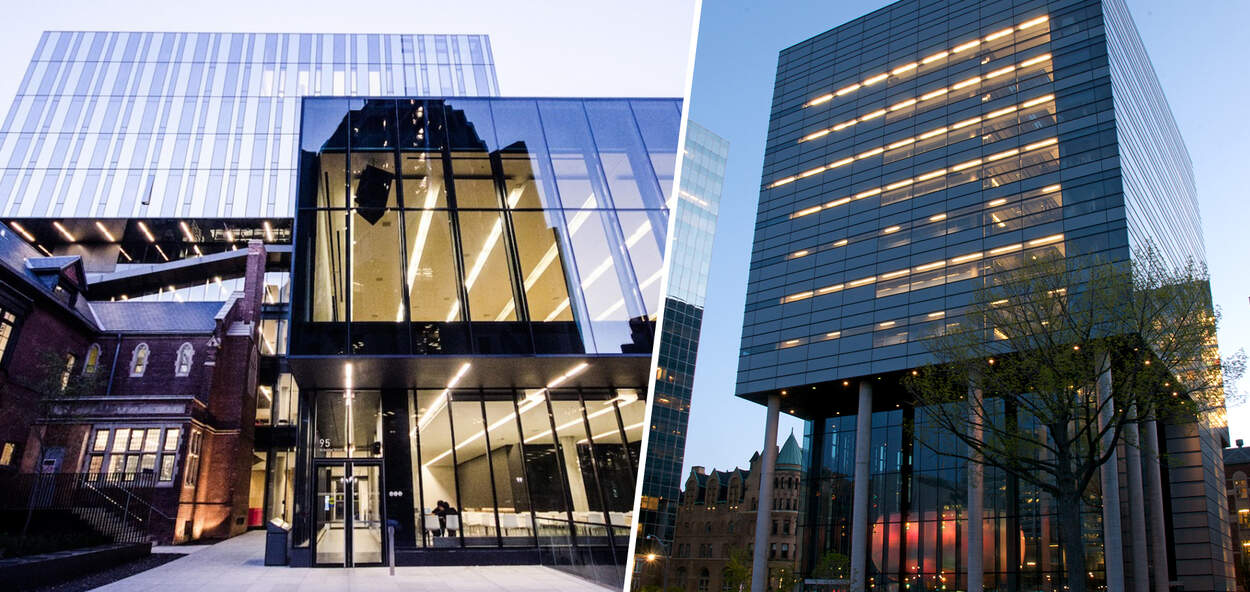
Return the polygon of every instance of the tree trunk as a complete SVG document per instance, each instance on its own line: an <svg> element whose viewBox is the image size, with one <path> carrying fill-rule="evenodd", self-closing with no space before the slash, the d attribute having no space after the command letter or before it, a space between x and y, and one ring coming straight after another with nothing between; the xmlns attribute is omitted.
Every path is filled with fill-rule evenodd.
<svg viewBox="0 0 1250 592"><path fill-rule="evenodd" d="M1082 536L1081 513L1081 496L1076 490L1075 480L1070 476L1060 476L1059 481L1060 494L1056 500L1059 525L1060 545L1062 550L1067 582L1068 592L1085 592L1087 585L1087 569Z"/></svg>

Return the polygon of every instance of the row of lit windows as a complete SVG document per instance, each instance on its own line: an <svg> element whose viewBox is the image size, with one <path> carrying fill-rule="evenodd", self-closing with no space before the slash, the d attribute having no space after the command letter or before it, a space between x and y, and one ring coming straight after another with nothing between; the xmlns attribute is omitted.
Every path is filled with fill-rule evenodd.
<svg viewBox="0 0 1250 592"><path fill-rule="evenodd" d="M947 212L940 212L917 219L910 223L889 226L879 230L845 238L826 244L797 250L785 256L786 259L797 259L817 253L842 247L854 242L871 239L883 235L889 235L913 228L922 228L944 222L949 219ZM1020 195L1021 201L1028 200L1028 205L1023 209L1038 211L1054 208L1062 205L1061 194L1057 193L1062 187L1058 183L1032 192L1028 192ZM1006 198L998 198L988 202L983 206L988 215L988 224L1005 226L1010 219L1004 214L989 212L997 208L1004 208L1010 201ZM1033 195L1047 196L1044 204L1035 204L1036 198L1030 199ZM932 232L932 236L939 236L946 233ZM1016 216L1021 215L1020 208L1016 206ZM956 211L955 216L962 215Z"/></svg>
<svg viewBox="0 0 1250 592"><path fill-rule="evenodd" d="M96 430L91 445L90 453L86 460L86 472L95 475L123 476L126 480L133 480L139 475L146 473L156 474L159 481L168 482L173 480L176 464L178 446L181 429L176 427L162 428L158 427L150 428L105 428Z"/></svg>
<svg viewBox="0 0 1250 592"><path fill-rule="evenodd" d="M149 365L150 349L146 343L140 343L133 349L129 371L129 377L143 377ZM185 342L178 348L175 364L175 377L188 377L193 364L194 348L189 342ZM101 348L99 344L92 344L88 350L83 370L84 374L93 374L98 370L101 353Z"/></svg>
<svg viewBox="0 0 1250 592"><path fill-rule="evenodd" d="M917 71L921 67L977 47L983 43L989 43L1012 34L1016 30L1025 30L1048 21L1048 16L1044 15L1023 22L1015 27L1008 27L990 34L983 38L974 39L954 46L948 49L934 53L916 62L910 62L865 78L861 81L853 83L836 91L818 96L804 103L804 108L810 107L830 102L836 97L841 97L855 92L865 87L871 86L892 76L898 76Z"/></svg>

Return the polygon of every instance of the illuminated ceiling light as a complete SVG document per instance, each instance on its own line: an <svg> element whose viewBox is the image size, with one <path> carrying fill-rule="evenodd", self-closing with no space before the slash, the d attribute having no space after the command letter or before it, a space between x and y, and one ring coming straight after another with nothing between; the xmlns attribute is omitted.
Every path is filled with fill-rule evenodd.
<svg viewBox="0 0 1250 592"><path fill-rule="evenodd" d="M127 261L133 261L133 259L126 251L126 250L119 245L119 251L120 251L122 255L126 257Z"/></svg>
<svg viewBox="0 0 1250 592"><path fill-rule="evenodd" d="M890 74L896 76L909 71L917 68L919 64L914 62L907 64L903 65L891 70Z"/></svg>
<svg viewBox="0 0 1250 592"><path fill-rule="evenodd" d="M838 131L854 125L858 122L855 120L849 120L851 121L844 122L836 125L831 128L834 131Z"/></svg>
<svg viewBox="0 0 1250 592"><path fill-rule="evenodd" d="M997 300L990 302L991 306L1000 306L1008 304L1008 299L999 299L1001 300Z"/></svg>
<svg viewBox="0 0 1250 592"><path fill-rule="evenodd" d="M146 224L141 220L137 222L137 225L145 236L149 242L154 243L156 242L155 238L151 232Z"/></svg>
<svg viewBox="0 0 1250 592"><path fill-rule="evenodd" d="M961 52L978 46L982 42L978 39L975 39L968 42L959 45L951 49L952 54Z"/></svg>
<svg viewBox="0 0 1250 592"><path fill-rule="evenodd" d="M70 242L76 242L76 238L58 221L53 221L52 224L57 231Z"/></svg>
<svg viewBox="0 0 1250 592"><path fill-rule="evenodd" d="M1025 151L1029 151L1053 145L1057 143L1057 138L1052 138L1045 140L1041 141L1031 144L1025 146L1022 150Z"/></svg>
<svg viewBox="0 0 1250 592"><path fill-rule="evenodd" d="M978 252L976 253L972 253L953 258L950 260L951 264L957 264L975 260L980 259L983 255L983 253Z"/></svg>
<svg viewBox="0 0 1250 592"><path fill-rule="evenodd" d="M831 100L835 96L832 94L826 94L808 101L804 106L807 107L814 106L822 104Z"/></svg>
<svg viewBox="0 0 1250 592"><path fill-rule="evenodd" d="M1012 149L997 153L996 153L985 158L988 161L993 161L998 160L1012 156L1017 155L1020 151L1017 149Z"/></svg>
<svg viewBox="0 0 1250 592"><path fill-rule="evenodd" d="M800 211L795 214L794 217L800 217L808 215L819 212L823 208L820 206L813 206Z"/></svg>
<svg viewBox="0 0 1250 592"><path fill-rule="evenodd" d="M947 218L947 216L945 213L941 213L929 217L928 220L931 222L935 222L943 220Z"/></svg>
<svg viewBox="0 0 1250 592"><path fill-rule="evenodd" d="M1022 30L1047 22L1048 18L1047 14L1039 17L1026 21L1017 26L1018 30Z"/></svg>
<svg viewBox="0 0 1250 592"><path fill-rule="evenodd" d="M166 262L170 260L167 254L162 249L159 244L153 244L154 247Z"/></svg>
<svg viewBox="0 0 1250 592"><path fill-rule="evenodd" d="M920 272L926 271L939 268L945 265L946 261L942 260L918 266L915 269L915 271Z"/></svg>
<svg viewBox="0 0 1250 592"><path fill-rule="evenodd" d="M909 273L910 269L903 269L887 273L880 276L881 280L891 279L905 275Z"/></svg>
<svg viewBox="0 0 1250 592"><path fill-rule="evenodd" d="M817 174L827 169L824 165L802 172L797 176L801 179Z"/></svg>
<svg viewBox="0 0 1250 592"><path fill-rule="evenodd" d="M985 119L990 119L998 117L1015 111L1018 108L1015 106L1010 106L997 110L993 111L985 115Z"/></svg>
<svg viewBox="0 0 1250 592"><path fill-rule="evenodd" d="M951 172L956 172L982 164L982 159L974 159L951 167Z"/></svg>
<svg viewBox="0 0 1250 592"><path fill-rule="evenodd" d="M15 221L11 221L9 224L12 228L16 230L25 238L32 243L36 242L36 238L19 223Z"/></svg>
<svg viewBox="0 0 1250 592"><path fill-rule="evenodd" d="M862 83L863 86L869 86L886 79L889 75L882 73L864 80Z"/></svg>
<svg viewBox="0 0 1250 592"><path fill-rule="evenodd" d="M837 284L835 285L827 286L819 289L816 291L817 295L822 295L839 291L841 291L846 286L843 284Z"/></svg>
<svg viewBox="0 0 1250 592"><path fill-rule="evenodd" d="M230 228L225 228L225 236L228 242L235 242L235 236Z"/></svg>
<svg viewBox="0 0 1250 592"><path fill-rule="evenodd" d="M95 225L106 238L110 242L116 242L115 238L107 228L99 221L95 221Z"/></svg>
<svg viewBox="0 0 1250 592"><path fill-rule="evenodd" d="M53 256L51 252L40 244L34 244L37 248L48 256Z"/></svg>
<svg viewBox="0 0 1250 592"><path fill-rule="evenodd" d="M911 184L915 181L912 179L906 179L891 184L886 186L886 190L892 190L906 186Z"/></svg>
<svg viewBox="0 0 1250 592"><path fill-rule="evenodd" d="M873 189L867 190L855 195L854 198L855 200L862 199L876 195L882 192L882 188L875 188Z"/></svg>
<svg viewBox="0 0 1250 592"><path fill-rule="evenodd" d="M1052 192L1057 191L1062 187L1058 184L1054 184L1043 188L1042 191L1044 193L1048 193Z"/></svg>
<svg viewBox="0 0 1250 592"><path fill-rule="evenodd" d="M1049 94L1051 95L1046 95L1032 99L1021 104L1021 108L1027 108L1050 101L1054 99L1054 94Z"/></svg>
<svg viewBox="0 0 1250 592"><path fill-rule="evenodd" d="M855 83L836 91L836 96L842 96L851 92L853 92L861 87L861 84Z"/></svg>
<svg viewBox="0 0 1250 592"><path fill-rule="evenodd" d="M974 76L972 77L957 83L951 86L951 90L957 90L980 82L980 76Z"/></svg>
<svg viewBox="0 0 1250 592"><path fill-rule="evenodd" d="M191 231L188 225L185 221L180 221L179 225L184 235L188 242L197 242Z"/></svg>
<svg viewBox="0 0 1250 592"><path fill-rule="evenodd" d="M802 292L790 295L783 298L782 303L788 303L797 301L809 298L814 294L811 290Z"/></svg>
<svg viewBox="0 0 1250 592"><path fill-rule="evenodd" d="M853 162L855 158L848 157L833 162L827 165L827 168L831 169L840 167Z"/></svg>
<svg viewBox="0 0 1250 592"><path fill-rule="evenodd" d="M879 328L886 328L894 326L896 323L896 321L887 321L879 323Z"/></svg>
<svg viewBox="0 0 1250 592"><path fill-rule="evenodd" d="M884 148L878 147L873 149L866 151L860 154L855 158L862 159L870 157L884 152Z"/></svg>
<svg viewBox="0 0 1250 592"><path fill-rule="evenodd" d="M794 181L797 178L792 176L790 177L784 178L774 182L768 187L773 188L787 184Z"/></svg>
<svg viewBox="0 0 1250 592"><path fill-rule="evenodd" d="M203 253L199 247L197 243L196 245L193 245L193 250L197 255L198 256L202 257Z"/></svg>
<svg viewBox="0 0 1250 592"><path fill-rule="evenodd" d="M890 234L900 231L901 227L896 225L892 226L883 229L883 234Z"/></svg>
<svg viewBox="0 0 1250 592"><path fill-rule="evenodd" d="M792 339L787 341L783 342L783 347L789 347L797 345L800 343L800 339Z"/></svg>
<svg viewBox="0 0 1250 592"><path fill-rule="evenodd" d="M1051 59L1051 54L1043 54L1033 58L1023 61L1019 63L1019 67L1022 68L1028 67L1039 63L1047 61Z"/></svg>
<svg viewBox="0 0 1250 592"><path fill-rule="evenodd" d="M915 138L908 138L889 144L887 148L891 150L895 149L911 144L915 142Z"/></svg>
<svg viewBox="0 0 1250 592"><path fill-rule="evenodd" d="M986 36L984 41L989 42L998 39L1011 34L1014 29L1010 27L1009 27Z"/></svg>
<svg viewBox="0 0 1250 592"><path fill-rule="evenodd" d="M939 169L916 177L917 182L923 181L935 178L940 176L946 173L946 169Z"/></svg>
<svg viewBox="0 0 1250 592"><path fill-rule="evenodd" d="M803 257L809 254L809 250L801 250L794 252L791 256L791 258L798 258Z"/></svg>
<svg viewBox="0 0 1250 592"><path fill-rule="evenodd" d="M1009 65L1002 68L990 72L984 75L986 80L997 77L1014 71L1016 67L1013 65Z"/></svg>
<svg viewBox="0 0 1250 592"><path fill-rule="evenodd" d="M852 198L846 197L831 201L824 205L824 208L830 208L840 206L850 202Z"/></svg>
<svg viewBox="0 0 1250 592"><path fill-rule="evenodd" d="M943 87L929 92L921 96L919 100L926 101L938 97L945 94L949 92L948 88Z"/></svg>
<svg viewBox="0 0 1250 592"><path fill-rule="evenodd" d="M831 130L827 129L825 129L809 134L801 138L800 142L805 142L814 140L829 134Z"/></svg>
<svg viewBox="0 0 1250 592"><path fill-rule="evenodd" d="M826 335L824 336L829 339L835 339L839 337L840 337L841 333L840 331L835 331L824 334Z"/></svg>
<svg viewBox="0 0 1250 592"><path fill-rule="evenodd" d="M344 364L344 388L350 391L353 387L354 375L354 367L352 363L349 362Z"/></svg>
<svg viewBox="0 0 1250 592"><path fill-rule="evenodd" d="M859 119L859 121L867 121L884 115L888 112L884 109L880 109L878 110L862 116Z"/></svg>
<svg viewBox="0 0 1250 592"><path fill-rule="evenodd" d="M839 247L844 246L848 243L848 239L842 239L832 244L835 247Z"/></svg>
<svg viewBox="0 0 1250 592"><path fill-rule="evenodd" d="M1056 234L1028 241L1028 246L1038 246L1058 242L1064 240L1064 234Z"/></svg>
<svg viewBox="0 0 1250 592"><path fill-rule="evenodd" d="M995 207L1000 206L1008 202L1006 198L1000 198L991 201L987 203L987 207Z"/></svg>
<svg viewBox="0 0 1250 592"><path fill-rule="evenodd" d="M978 117L974 117L969 119L964 120L951 125L951 129L960 129L980 122L982 118Z"/></svg>
<svg viewBox="0 0 1250 592"><path fill-rule="evenodd" d="M571 378L585 371L590 365L586 362L582 362L558 377L548 384L546 388L548 389L552 389L556 388Z"/></svg>
<svg viewBox="0 0 1250 592"><path fill-rule="evenodd" d="M271 226L269 221L265 220L262 224L265 234L267 242L273 242L273 230Z"/></svg>
<svg viewBox="0 0 1250 592"><path fill-rule="evenodd" d="M877 278L874 276L870 276L868 277L859 279L848 283L847 285L850 287L855 287L864 285L870 283L875 282Z"/></svg>
<svg viewBox="0 0 1250 592"><path fill-rule="evenodd" d="M938 312L929 313L926 317L932 319L941 318L945 316L945 311L936 311Z"/></svg>
<svg viewBox="0 0 1250 592"><path fill-rule="evenodd" d="M917 99L911 98L912 99L905 100L890 106L888 111L896 111L907 107L913 105L917 103Z"/></svg>
<svg viewBox="0 0 1250 592"><path fill-rule="evenodd" d="M988 252L992 255L995 255L1017 251L1022 249L1023 245L1019 243L1009 245L992 249Z"/></svg>
<svg viewBox="0 0 1250 592"><path fill-rule="evenodd" d="M935 61L948 57L949 52L943 51L931 55L924 58L921 61L922 64L928 64Z"/></svg>
<svg viewBox="0 0 1250 592"><path fill-rule="evenodd" d="M921 139L927 139L939 135L948 131L948 128L942 127L922 134L917 137Z"/></svg>

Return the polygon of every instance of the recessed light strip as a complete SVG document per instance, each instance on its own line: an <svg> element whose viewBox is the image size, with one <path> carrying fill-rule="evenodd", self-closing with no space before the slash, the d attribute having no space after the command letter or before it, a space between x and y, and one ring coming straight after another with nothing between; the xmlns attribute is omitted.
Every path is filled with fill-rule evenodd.
<svg viewBox="0 0 1250 592"><path fill-rule="evenodd" d="M890 76L897 76L908 72L917 70L919 66L939 61L976 47L983 43L991 42L1011 34L1015 30L1022 31L1048 21L1048 16L1044 15L1022 22L1014 27L1008 27L990 34L983 38L974 39L954 46L946 50L936 52L919 60L919 62L910 62L866 78L862 81L849 84L835 91L824 94L809 100L802 107L807 108L827 103L838 97L846 96L861 89L886 79Z"/></svg>

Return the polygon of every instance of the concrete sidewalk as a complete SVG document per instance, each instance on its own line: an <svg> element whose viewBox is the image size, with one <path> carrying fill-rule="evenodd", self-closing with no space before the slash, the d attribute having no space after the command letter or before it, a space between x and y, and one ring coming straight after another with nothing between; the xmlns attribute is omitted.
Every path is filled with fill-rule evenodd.
<svg viewBox="0 0 1250 592"><path fill-rule="evenodd" d="M506 591L529 592L567 591L604 592L609 589L547 567L534 566L410 567L398 567L393 578L387 568L307 568L267 567L263 565L264 532L253 531L213 545L199 548L184 557L97 589L105 592L181 591L280 592L361 591L405 591L496 592ZM177 548L161 548L172 552Z"/></svg>

